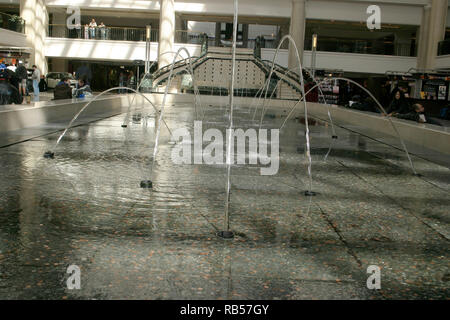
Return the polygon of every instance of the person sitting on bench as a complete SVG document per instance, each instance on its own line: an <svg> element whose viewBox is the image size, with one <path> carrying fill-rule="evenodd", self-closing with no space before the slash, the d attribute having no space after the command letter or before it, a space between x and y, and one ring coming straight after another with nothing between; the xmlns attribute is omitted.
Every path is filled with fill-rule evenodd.
<svg viewBox="0 0 450 320"><path fill-rule="evenodd" d="M70 86L69 78L66 77L61 80L55 88L54 91L54 100L68 99L72 99L72 89Z"/></svg>

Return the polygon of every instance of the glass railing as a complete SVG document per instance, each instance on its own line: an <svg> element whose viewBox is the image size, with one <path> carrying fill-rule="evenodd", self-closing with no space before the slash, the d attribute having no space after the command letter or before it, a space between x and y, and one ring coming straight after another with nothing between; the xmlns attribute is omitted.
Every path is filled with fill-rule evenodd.
<svg viewBox="0 0 450 320"><path fill-rule="evenodd" d="M146 41L146 28L122 27L99 27L91 28L84 26L77 28L70 29L65 25L49 24L48 36L56 38L86 39L99 40L131 41ZM158 30L151 30L150 37L150 41L154 42L158 42Z"/></svg>
<svg viewBox="0 0 450 320"><path fill-rule="evenodd" d="M328 52L356 53L361 54L415 56L415 50L414 46L404 46L400 49L395 47L394 43L385 39L376 40L332 39L321 38L318 42L318 46L317 51ZM59 25L53 24L49 26L48 37L81 39L104 40L129 41L145 41L146 37L146 28L122 27L103 27L90 28L82 25L79 29L68 29L66 25ZM205 35L197 32L185 31L175 31L175 43L201 45ZM278 46L279 40L272 37L260 40L261 48L274 49ZM256 45L256 39L250 39L241 43L240 48L254 49ZM440 44L440 51L443 54L450 54L450 44L445 41ZM222 43L213 37L208 37L208 47L223 46ZM152 28L150 38L152 42L159 42L159 30ZM305 41L305 50L312 50L312 41L309 39Z"/></svg>
<svg viewBox="0 0 450 320"><path fill-rule="evenodd" d="M438 51L438 55L440 56L445 55L449 55L450 53L450 39L447 39L440 42L439 41Z"/></svg>
<svg viewBox="0 0 450 320"><path fill-rule="evenodd" d="M83 39L104 40L129 41L146 41L146 28L121 27L103 27L90 28L82 25L80 28L69 29L66 25L53 24L49 25L48 36L55 38ZM176 31L175 36L175 43L192 44L202 44L203 37L201 33L186 31ZM159 30L155 29L151 29L150 41L155 42L159 42ZM208 38L208 46L215 46L215 38Z"/></svg>
<svg viewBox="0 0 450 320"><path fill-rule="evenodd" d="M181 30L177 30L175 34L175 41L176 43L189 44L194 44L201 45L203 40L203 34L198 32L194 32ZM215 46L215 38L211 37L208 37L208 46Z"/></svg>
<svg viewBox="0 0 450 320"><path fill-rule="evenodd" d="M274 49L276 49L279 43L280 42L276 39L265 39L260 42L261 44L261 48ZM247 48L250 49L254 49L256 45L256 39L249 39L247 42Z"/></svg>
<svg viewBox="0 0 450 320"><path fill-rule="evenodd" d="M78 28L70 29L65 25L51 24L49 28L48 36L55 38L85 39L102 40L131 41L146 41L146 28L122 27L101 27L91 28L84 26ZM175 43L196 44L200 45L202 42L202 34L188 31L176 31L175 36ZM150 36L150 41L154 42L158 42L159 38L159 30L152 28ZM215 42L214 38L209 38L208 41L209 46L214 46Z"/></svg>
<svg viewBox="0 0 450 320"><path fill-rule="evenodd" d="M398 55L405 56L415 56L414 46L409 46L405 49L403 46L401 51L396 49L393 41L387 41L383 39L379 40L366 40L344 39L325 39L323 38L318 40L317 45L317 51L328 52L354 53L361 54L388 55L394 56ZM312 39L305 40L305 50L312 50Z"/></svg>
<svg viewBox="0 0 450 320"><path fill-rule="evenodd" d="M16 15L11 15L4 13L0 13L0 28L1 28L21 33L25 33L25 20L23 20L20 16Z"/></svg>

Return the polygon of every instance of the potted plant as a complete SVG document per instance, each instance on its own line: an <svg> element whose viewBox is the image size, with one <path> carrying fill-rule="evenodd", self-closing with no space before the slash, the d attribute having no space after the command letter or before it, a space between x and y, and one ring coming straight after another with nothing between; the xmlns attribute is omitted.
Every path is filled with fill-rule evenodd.
<svg viewBox="0 0 450 320"><path fill-rule="evenodd" d="M24 21L20 16L16 15L12 15L11 17L10 15L9 22L10 30L12 30L18 32L23 32L23 23Z"/></svg>

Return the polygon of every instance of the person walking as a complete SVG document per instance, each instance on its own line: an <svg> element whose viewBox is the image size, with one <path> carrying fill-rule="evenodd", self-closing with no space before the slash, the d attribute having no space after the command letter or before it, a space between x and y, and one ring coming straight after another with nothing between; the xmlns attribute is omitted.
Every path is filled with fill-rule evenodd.
<svg viewBox="0 0 450 320"><path fill-rule="evenodd" d="M39 70L36 65L33 65L32 67L34 71L33 72L32 76L34 95L34 101L39 101L39 93L40 95L39 87L39 83L41 78L41 74Z"/></svg>

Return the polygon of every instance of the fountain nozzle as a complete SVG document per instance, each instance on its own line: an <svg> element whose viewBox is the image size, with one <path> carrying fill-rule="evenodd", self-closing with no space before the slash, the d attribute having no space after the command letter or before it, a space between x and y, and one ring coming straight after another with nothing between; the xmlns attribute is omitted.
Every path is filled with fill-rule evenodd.
<svg viewBox="0 0 450 320"><path fill-rule="evenodd" d="M217 233L217 236L224 239L233 239L234 237L234 233L231 231L221 231Z"/></svg>
<svg viewBox="0 0 450 320"><path fill-rule="evenodd" d="M152 181L150 180L144 180L140 182L140 187L143 188L148 189L152 189L153 185L152 186Z"/></svg>
<svg viewBox="0 0 450 320"><path fill-rule="evenodd" d="M49 159L53 159L54 157L54 152L50 151L48 151L44 153L44 158Z"/></svg>

